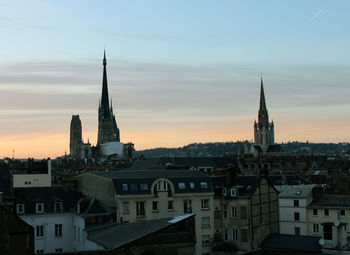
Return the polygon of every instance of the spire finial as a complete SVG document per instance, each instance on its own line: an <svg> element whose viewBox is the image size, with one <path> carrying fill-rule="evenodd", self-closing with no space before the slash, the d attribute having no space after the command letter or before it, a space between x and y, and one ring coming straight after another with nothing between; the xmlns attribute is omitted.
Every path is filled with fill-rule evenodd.
<svg viewBox="0 0 350 255"><path fill-rule="evenodd" d="M106 63L106 59L105 48L104 50L104 56L103 61L103 65L108 65Z"/></svg>

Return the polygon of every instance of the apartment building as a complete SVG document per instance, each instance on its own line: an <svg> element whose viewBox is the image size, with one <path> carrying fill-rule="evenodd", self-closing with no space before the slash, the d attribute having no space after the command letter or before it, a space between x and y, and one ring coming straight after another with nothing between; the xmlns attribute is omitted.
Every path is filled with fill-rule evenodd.
<svg viewBox="0 0 350 255"><path fill-rule="evenodd" d="M220 220L215 220L215 233L221 233L221 237L225 242L229 242L236 246L239 250L248 251L258 248L263 240L271 233L278 233L279 226L278 219L278 192L267 178L262 176L234 176L224 188L222 196L217 196L215 200L215 207L221 210L221 215Z"/></svg>
<svg viewBox="0 0 350 255"><path fill-rule="evenodd" d="M211 243L214 233L214 190L212 182L212 178L198 171L178 170L123 170L121 171L99 171L89 172L76 176L78 190L85 195L91 197L98 199L102 204L115 214L118 223L124 223L141 221L178 216L185 214L195 214L196 250L196 254L211 254Z"/></svg>
<svg viewBox="0 0 350 255"><path fill-rule="evenodd" d="M296 235L308 235L307 210L308 206L312 200L312 188L295 188L293 189L287 190L279 194L279 209L280 231L281 234Z"/></svg>
<svg viewBox="0 0 350 255"><path fill-rule="evenodd" d="M347 226L350 221L350 195L332 194L323 193L310 204L307 210L308 224L308 235L317 236L321 237L320 243L324 250L345 250L350 251L350 241L349 243L350 235L349 226Z"/></svg>

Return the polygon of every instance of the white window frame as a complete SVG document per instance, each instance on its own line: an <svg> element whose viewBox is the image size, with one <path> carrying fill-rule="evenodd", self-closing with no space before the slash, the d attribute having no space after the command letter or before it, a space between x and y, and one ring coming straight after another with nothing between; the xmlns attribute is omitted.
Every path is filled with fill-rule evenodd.
<svg viewBox="0 0 350 255"><path fill-rule="evenodd" d="M20 214L24 213L24 209L25 205L22 203L20 203L16 205L16 211L19 215Z"/></svg>
<svg viewBox="0 0 350 255"><path fill-rule="evenodd" d="M202 217L202 228L209 228L210 226L210 217Z"/></svg>
<svg viewBox="0 0 350 255"><path fill-rule="evenodd" d="M210 235L202 235L202 245L210 245Z"/></svg>
<svg viewBox="0 0 350 255"><path fill-rule="evenodd" d="M36 203L36 213L44 213L44 203L43 203L39 202L41 203ZM39 210L39 206L41 206L41 210Z"/></svg>
<svg viewBox="0 0 350 255"><path fill-rule="evenodd" d="M122 203L123 205L123 214L129 214L129 202L124 202Z"/></svg>
<svg viewBox="0 0 350 255"><path fill-rule="evenodd" d="M62 236L63 225L61 224L55 224L55 230L54 234L55 232L55 237L57 238L61 238Z"/></svg>
<svg viewBox="0 0 350 255"><path fill-rule="evenodd" d="M43 238L44 236L44 225L36 225L35 232L35 237L38 238Z"/></svg>
<svg viewBox="0 0 350 255"><path fill-rule="evenodd" d="M231 206L231 217L234 218L238 218L238 207L236 206Z"/></svg>
<svg viewBox="0 0 350 255"><path fill-rule="evenodd" d="M211 201L208 199L202 199L201 202L201 209L207 210L210 209L209 202Z"/></svg>
<svg viewBox="0 0 350 255"><path fill-rule="evenodd" d="M315 234L319 234L320 233L319 228L319 224L315 223L313 225L313 233Z"/></svg>

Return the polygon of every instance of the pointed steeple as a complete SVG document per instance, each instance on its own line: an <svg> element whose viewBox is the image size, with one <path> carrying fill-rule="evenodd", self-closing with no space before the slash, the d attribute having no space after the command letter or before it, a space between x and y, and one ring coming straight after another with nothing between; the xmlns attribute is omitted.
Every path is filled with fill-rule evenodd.
<svg viewBox="0 0 350 255"><path fill-rule="evenodd" d="M264 91L263 83L263 79L261 76L260 98L260 103L258 117L258 122L261 124L267 124L268 122L268 115L265 98Z"/></svg>
<svg viewBox="0 0 350 255"><path fill-rule="evenodd" d="M103 112L103 116L106 118L110 117L109 116L109 99L108 92L107 75L106 66L107 64L105 52L104 50L103 67L103 75L102 88L101 107Z"/></svg>

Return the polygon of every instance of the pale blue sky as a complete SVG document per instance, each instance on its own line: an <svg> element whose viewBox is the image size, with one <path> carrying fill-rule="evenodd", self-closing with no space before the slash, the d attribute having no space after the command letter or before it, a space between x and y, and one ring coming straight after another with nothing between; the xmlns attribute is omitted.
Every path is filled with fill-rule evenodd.
<svg viewBox="0 0 350 255"><path fill-rule="evenodd" d="M107 49L109 86L121 133L122 140L132 140L137 148L184 145L189 142L252 139L253 135L252 123L257 115L259 88L259 74L263 73L269 113L276 123L276 142L292 140L328 141L349 141L350 117L349 87L350 69L350 34L349 1L276 1L225 1L221 0L153 1L54 1L0 1L0 137L10 145L0 155L5 155L28 137L37 137L39 141L42 134L67 135L71 114L80 114L83 126L83 132L95 142L95 137L90 137L97 132L97 106L101 84L103 47ZM68 150L68 137L64 144L57 145L57 152ZM163 134L156 142L156 134Z"/></svg>

